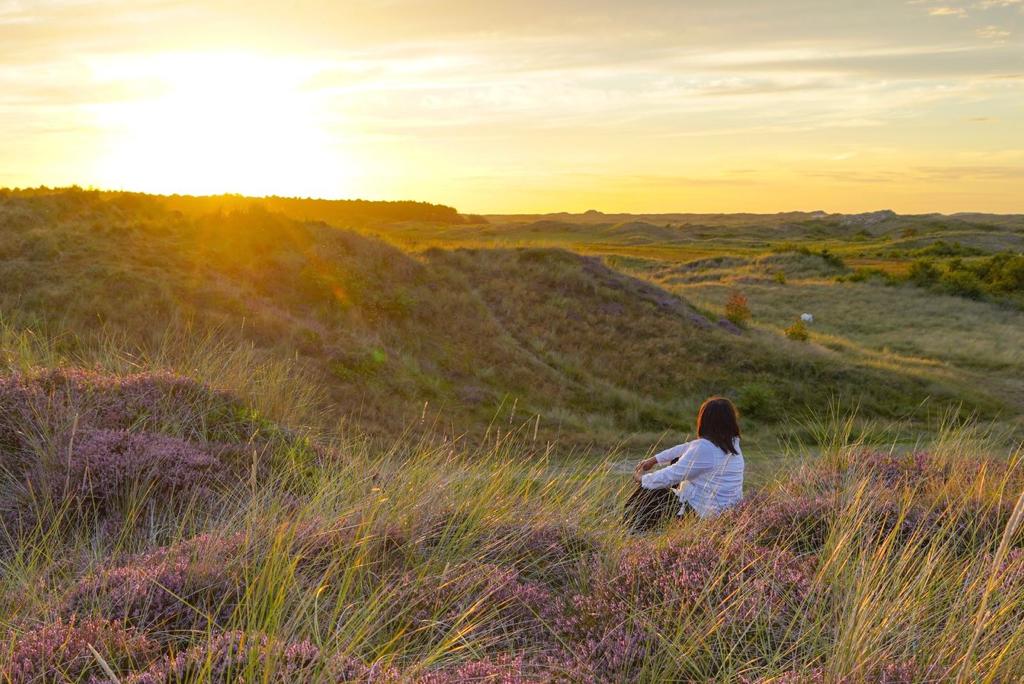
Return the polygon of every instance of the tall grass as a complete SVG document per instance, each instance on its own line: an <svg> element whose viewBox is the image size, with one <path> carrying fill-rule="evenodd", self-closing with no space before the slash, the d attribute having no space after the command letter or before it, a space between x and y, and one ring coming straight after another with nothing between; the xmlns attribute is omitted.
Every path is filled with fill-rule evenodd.
<svg viewBox="0 0 1024 684"><path fill-rule="evenodd" d="M969 422L946 421L934 440L913 452L868 449L858 423L837 409L811 423L821 450L714 521L681 521L650 537L630 538L618 520L629 483L608 457L546 457L532 438L531 426L491 432L481 445L404 436L388 448L352 433L314 427L295 367L261 367L262 359L215 345L189 352L175 337L155 352L125 352L118 341L70 355L29 333L0 327L8 370L78 361L117 374L168 365L251 402L253 414L301 429L302 437L274 441L205 497L130 485L119 504L99 511L49 499L33 527L0 535L0 681L87 681L91 677L132 681L641 681L1014 681L1024 674L1024 556L1020 552L1024 454ZM170 430L160 424L129 427L132 432ZM87 403L77 421L85 429Z"/></svg>

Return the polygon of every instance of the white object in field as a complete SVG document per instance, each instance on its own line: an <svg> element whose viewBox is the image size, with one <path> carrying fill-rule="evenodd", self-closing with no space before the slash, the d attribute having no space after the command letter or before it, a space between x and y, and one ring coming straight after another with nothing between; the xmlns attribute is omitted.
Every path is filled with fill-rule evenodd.
<svg viewBox="0 0 1024 684"><path fill-rule="evenodd" d="M808 323L813 323L814 318L812 314L808 313L803 313L800 318L803 322Z"/></svg>

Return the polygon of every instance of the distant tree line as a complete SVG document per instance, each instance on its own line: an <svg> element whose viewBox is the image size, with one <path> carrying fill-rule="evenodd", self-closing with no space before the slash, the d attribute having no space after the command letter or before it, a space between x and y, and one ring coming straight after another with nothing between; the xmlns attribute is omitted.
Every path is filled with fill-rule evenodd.
<svg viewBox="0 0 1024 684"><path fill-rule="evenodd" d="M359 199L335 200L270 196L258 198L234 194L203 196L179 195L154 195L130 192L85 190L74 186L70 188L50 188L44 187L28 189L0 189L0 196L7 195L34 196L54 194L95 196L114 201L120 205L145 204L156 201L167 208L193 216L259 209L283 214L294 219L306 221L321 221L332 224L358 224L405 221L454 224L487 223L485 218L474 215L462 215L454 207L417 201L375 201Z"/></svg>

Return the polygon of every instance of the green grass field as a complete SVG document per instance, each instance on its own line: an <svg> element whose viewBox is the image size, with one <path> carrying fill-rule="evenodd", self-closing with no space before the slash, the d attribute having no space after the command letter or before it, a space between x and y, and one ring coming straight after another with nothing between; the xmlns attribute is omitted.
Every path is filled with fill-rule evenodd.
<svg viewBox="0 0 1024 684"><path fill-rule="evenodd" d="M1015 682L1024 672L1024 472L1022 468L1024 313L1007 267L967 296L942 278L1000 254L1020 254L1024 219L981 215L931 216L722 215L465 217L438 205L165 197L72 190L0 191L0 681L20 682L621 682ZM747 470L745 503L715 520L686 520L647 537L630 537L619 521L632 461L693 434L696 407L711 393L732 397L741 409ZM804 311L815 315L804 341L790 328ZM939 276L913 280L924 259Z"/></svg>

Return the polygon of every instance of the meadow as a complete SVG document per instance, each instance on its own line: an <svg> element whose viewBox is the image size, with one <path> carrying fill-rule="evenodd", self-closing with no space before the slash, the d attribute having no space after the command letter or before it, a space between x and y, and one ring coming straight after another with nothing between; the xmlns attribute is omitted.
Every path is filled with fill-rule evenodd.
<svg viewBox="0 0 1024 684"><path fill-rule="evenodd" d="M1024 673L1024 452L1021 448L1023 314L1012 286L965 293L945 288L941 274L1020 248L1024 225L1015 217L660 216L465 217L433 205L373 205L175 198L70 190L4 191L0 208L0 681L109 682L587 682L596 681L847 682L1014 681ZM621 466L692 432L696 406L713 392L735 397L743 414L750 485L743 505L714 520L686 520L650 536L630 537L618 519L631 483ZM971 255L922 254L938 241L982 251ZM785 332L804 311L815 314L805 341ZM941 273L925 283L908 278L922 258Z"/></svg>

